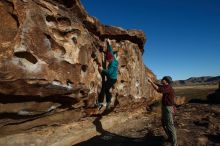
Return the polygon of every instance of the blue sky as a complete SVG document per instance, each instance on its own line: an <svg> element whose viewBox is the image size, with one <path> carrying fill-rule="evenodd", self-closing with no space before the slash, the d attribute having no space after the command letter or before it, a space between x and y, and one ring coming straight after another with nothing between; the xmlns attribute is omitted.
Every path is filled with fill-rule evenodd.
<svg viewBox="0 0 220 146"><path fill-rule="evenodd" d="M166 75L172 76L174 80L181 79L186 79L190 77L201 76L215 76L220 75L220 0L109 0L81 0L81 1L89 14L96 17L104 24L118 26L127 29L136 29L143 30L147 37L147 42L145 46L145 52L143 56L144 63L156 74L159 79Z"/></svg>

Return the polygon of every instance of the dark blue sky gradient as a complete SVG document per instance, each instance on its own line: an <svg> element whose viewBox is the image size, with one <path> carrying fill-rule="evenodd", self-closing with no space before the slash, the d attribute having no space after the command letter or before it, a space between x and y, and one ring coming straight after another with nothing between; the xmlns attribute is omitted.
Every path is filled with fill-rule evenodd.
<svg viewBox="0 0 220 146"><path fill-rule="evenodd" d="M169 75L173 77L173 79L185 79L193 76L213 76L220 75L220 0L81 0L84 6L90 15L94 16L100 20L104 24L117 26L128 29L139 29L144 31L147 37L147 42L145 46L145 52L143 56L144 63L160 78L165 75Z"/></svg>

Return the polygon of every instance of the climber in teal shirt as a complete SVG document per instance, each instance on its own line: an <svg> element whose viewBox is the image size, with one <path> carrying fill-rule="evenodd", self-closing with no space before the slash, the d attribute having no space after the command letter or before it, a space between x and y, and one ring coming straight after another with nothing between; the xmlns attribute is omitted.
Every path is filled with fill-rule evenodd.
<svg viewBox="0 0 220 146"><path fill-rule="evenodd" d="M118 71L118 62L115 57L113 53L113 51L112 47L108 42L108 49L106 55L106 60L109 62L108 69L103 69L102 71L107 77L108 78L113 79L117 79Z"/></svg>
<svg viewBox="0 0 220 146"><path fill-rule="evenodd" d="M99 67L99 71L107 77L107 81L104 81L102 87L98 100L98 105L99 109L101 109L103 105L104 95L106 95L106 100L107 104L106 109L110 109L111 100L112 94L111 96L110 90L117 81L118 71L118 62L115 57L113 53L113 50L109 39L107 39L107 47L106 56L106 60L109 64L106 70L101 67Z"/></svg>

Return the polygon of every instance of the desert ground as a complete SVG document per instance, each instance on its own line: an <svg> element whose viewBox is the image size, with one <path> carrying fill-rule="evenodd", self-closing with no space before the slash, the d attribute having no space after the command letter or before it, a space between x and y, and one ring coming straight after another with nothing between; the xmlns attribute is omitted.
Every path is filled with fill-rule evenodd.
<svg viewBox="0 0 220 146"><path fill-rule="evenodd" d="M177 107L177 112L174 117L175 121L175 125L177 130L178 142L179 146L220 146L220 105L215 103L205 102L207 101L206 97L214 93L218 89L218 85L213 85L209 86L205 85L200 85L198 86L193 86L175 87L175 91L178 98L185 98L186 103ZM99 131L100 135L92 138L87 141L81 142L75 146L88 146L92 145L101 146L105 145L108 146L169 146L170 144L164 140L166 136L162 128L160 120L160 105L155 103L155 107L147 110L137 117L132 119L121 125L119 125L110 130L103 129L99 122L96 120L97 131ZM201 100L202 102L197 102Z"/></svg>
<svg viewBox="0 0 220 146"><path fill-rule="evenodd" d="M184 86L174 87L175 92L177 97L186 97L187 101L191 100L192 99L206 99L206 98L209 94L214 93L217 88L218 90L218 85L216 84L214 85L200 85L188 86Z"/></svg>

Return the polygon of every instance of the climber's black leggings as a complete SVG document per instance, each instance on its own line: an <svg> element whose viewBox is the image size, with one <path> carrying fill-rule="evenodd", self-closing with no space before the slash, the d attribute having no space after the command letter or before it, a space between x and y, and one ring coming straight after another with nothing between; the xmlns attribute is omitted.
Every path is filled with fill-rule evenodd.
<svg viewBox="0 0 220 146"><path fill-rule="evenodd" d="M117 81L117 79L114 79L108 78L106 82L103 83L101 91L98 98L98 102L101 103L103 102L104 98L105 94L106 96L106 102L109 103L111 102L111 98L112 96L110 92L110 90Z"/></svg>

